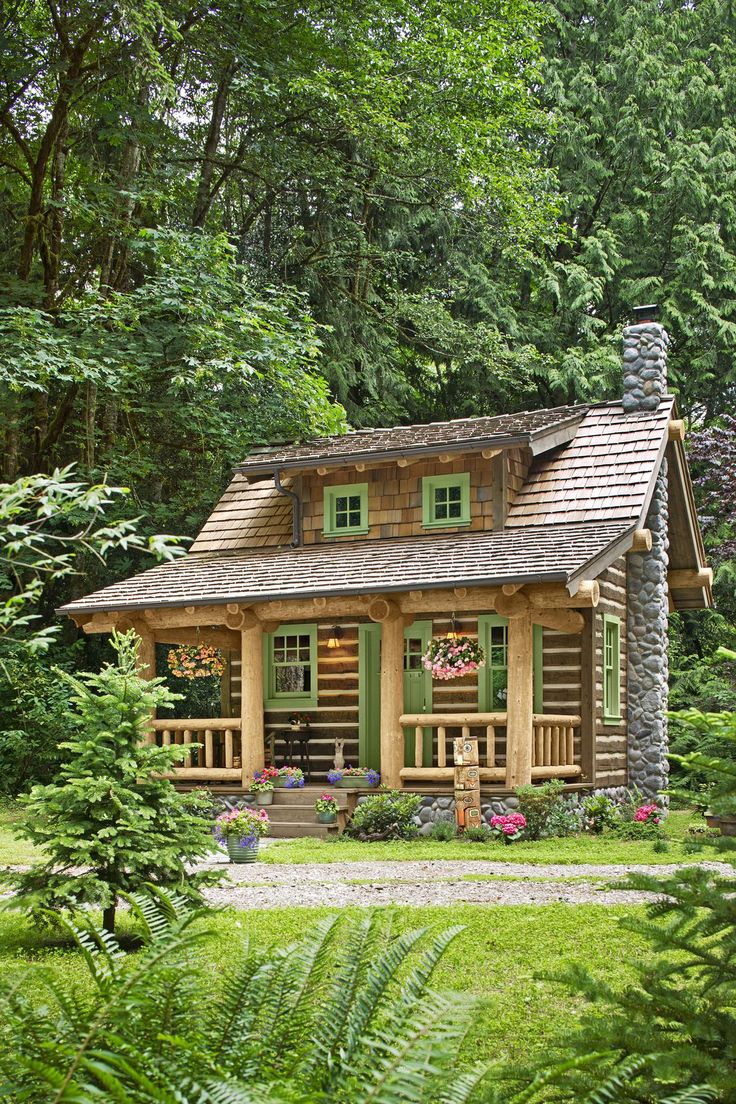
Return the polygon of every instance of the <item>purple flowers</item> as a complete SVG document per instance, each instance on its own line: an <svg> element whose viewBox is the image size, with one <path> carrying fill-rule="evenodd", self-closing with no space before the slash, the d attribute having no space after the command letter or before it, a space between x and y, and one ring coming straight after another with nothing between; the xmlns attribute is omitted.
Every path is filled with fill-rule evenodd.
<svg viewBox="0 0 736 1104"><path fill-rule="evenodd" d="M355 779L364 781L366 787L376 787L380 782L380 774L372 768L354 767L347 766L340 769L331 769L327 775L327 781L332 784L338 785L345 779Z"/></svg>
<svg viewBox="0 0 736 1104"><path fill-rule="evenodd" d="M215 838L222 843L233 837L237 838L242 846L253 847L259 838L266 835L270 827L270 820L264 807L258 810L244 808L227 810L216 818L214 830Z"/></svg>

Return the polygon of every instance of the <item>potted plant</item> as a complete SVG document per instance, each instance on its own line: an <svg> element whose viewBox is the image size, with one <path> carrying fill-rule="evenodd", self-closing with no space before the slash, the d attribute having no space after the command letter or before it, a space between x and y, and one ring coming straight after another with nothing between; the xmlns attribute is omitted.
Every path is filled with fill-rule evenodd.
<svg viewBox="0 0 736 1104"><path fill-rule="evenodd" d="M262 808L258 810L243 808L225 811L217 817L215 823L215 838L226 845L232 863L248 863L255 862L257 858L260 838L268 833L270 826L270 821L266 810Z"/></svg>
<svg viewBox="0 0 736 1104"><path fill-rule="evenodd" d="M283 766L277 770L273 779L273 783L276 788L284 788L288 789L299 788L303 788L305 783L303 772L300 768L292 766Z"/></svg>
<svg viewBox="0 0 736 1104"><path fill-rule="evenodd" d="M485 662L484 652L478 641L470 637L453 634L445 637L432 639L422 659L422 663L425 669L431 672L433 679L448 680L459 678L477 671Z"/></svg>
<svg viewBox="0 0 736 1104"><path fill-rule="evenodd" d="M308 728L311 720L310 714L295 712L289 715L288 722L291 729L297 731L301 730L302 727Z"/></svg>
<svg viewBox="0 0 736 1104"><path fill-rule="evenodd" d="M337 815L339 807L337 799L332 795L328 793L324 793L314 802L314 808L317 815L317 819L319 823L330 824L336 823Z"/></svg>
<svg viewBox="0 0 736 1104"><path fill-rule="evenodd" d="M253 781L249 789L255 796L256 803L260 806L265 806L273 803L273 794L275 778L279 773L275 768L267 767L262 770L254 773Z"/></svg>
<svg viewBox="0 0 736 1104"><path fill-rule="evenodd" d="M526 819L522 813L510 813L503 815L495 815L491 818L490 825L492 833L498 838L503 839L504 843L509 844L521 838L523 832L527 825Z"/></svg>
<svg viewBox="0 0 736 1104"><path fill-rule="evenodd" d="M342 768L330 770L327 775L328 782L341 788L372 788L378 786L380 779L380 774L372 768L346 766Z"/></svg>

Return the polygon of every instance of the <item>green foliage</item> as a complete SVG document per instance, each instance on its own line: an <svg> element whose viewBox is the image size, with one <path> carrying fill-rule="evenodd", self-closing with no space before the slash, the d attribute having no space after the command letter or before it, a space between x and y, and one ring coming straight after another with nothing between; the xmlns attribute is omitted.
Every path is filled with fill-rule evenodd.
<svg viewBox="0 0 736 1104"><path fill-rule="evenodd" d="M347 835L362 840L412 839L417 833L415 818L421 804L421 795L406 793L399 791L387 791L368 796L357 805L346 831Z"/></svg>
<svg viewBox="0 0 736 1104"><path fill-rule="evenodd" d="M647 908L647 919L624 919L624 925L647 939L652 954L637 966L637 983L618 993L582 968L570 972L565 980L594 1005L573 1042L573 1061L539 1077L557 1086L555 1100L611 1100L621 1101L714 1100L727 1104L736 1102L736 920L736 877L700 867L687 867L668 878L630 874L625 886L651 893L655 899ZM703 771L714 780L713 809L721 814L736 813L736 771L733 758L721 758L696 751L679 759L682 769ZM692 709L680 717L700 734L736 742L736 714L704 714ZM615 1095L606 1096L600 1086L604 1079L615 1085ZM523 1099L532 1102L545 1100L533 1087ZM625 822L619 831L632 832L636 822ZM736 654L723 650L723 658L736 660ZM724 840L722 845L732 849L734 841Z"/></svg>
<svg viewBox="0 0 736 1104"><path fill-rule="evenodd" d="M612 800L603 794L596 794L583 799L581 806L583 814L583 824L586 829L596 835L601 834L606 828L615 827L618 822L618 813L615 805Z"/></svg>
<svg viewBox="0 0 736 1104"><path fill-rule="evenodd" d="M44 849L45 859L30 870L8 876L18 896L13 903L42 920L54 912L94 903L103 906L105 926L112 932L118 895L137 891L145 882L168 887L197 901L202 886L213 881L213 875L187 872L186 865L213 850L208 802L197 795L179 795L168 780L158 776L183 757L183 748L161 748L141 742L151 710L170 699L160 680L142 680L137 673L138 641L134 633L112 637L118 662L105 666L99 674L85 674L76 679L60 671L59 676L71 689L75 715L75 736L62 745L68 756L56 779L46 786L37 786L22 800L27 815L17 826L17 834Z"/></svg>
<svg viewBox="0 0 736 1104"><path fill-rule="evenodd" d="M472 843L487 843L494 839L494 837L490 829L487 825L472 825L464 829L463 835L463 839Z"/></svg>
<svg viewBox="0 0 736 1104"><path fill-rule="evenodd" d="M90 485L72 480L73 469L69 467L51 474L23 477L10 484L0 484L0 660L6 649L22 645L35 653L47 649L58 629L52 626L36 627L34 623L40 618L37 608L45 589L77 571L84 556L95 557L101 562L114 549L138 549L153 553L160 559L171 559L184 551L176 547L176 538L160 536L142 537L136 533L136 519L111 523L107 517L115 500L130 493L126 488L111 487L104 483Z"/></svg>
<svg viewBox="0 0 736 1104"><path fill-rule="evenodd" d="M56 672L47 665L45 659L20 648L4 656L0 671L0 793L14 795L26 790L34 783L47 783L57 771L65 754L59 746L72 737L75 724L68 709L68 688Z"/></svg>
<svg viewBox="0 0 736 1104"><path fill-rule="evenodd" d="M440 815L432 824L429 834L431 840L442 842L452 841L458 837L458 830L455 818L453 814L447 815Z"/></svg>
<svg viewBox="0 0 736 1104"><path fill-rule="evenodd" d="M548 821L553 812L564 804L563 796L565 785L562 780L551 780L536 786L529 785L518 787L515 792L518 799L518 811L526 818L527 824L525 831L526 838L537 840L547 833Z"/></svg>
<svg viewBox="0 0 736 1104"><path fill-rule="evenodd" d="M125 963L117 942L99 927L65 922L83 957L91 983L84 991L42 973L45 1006L39 1010L29 975L3 984L0 994L3 1079L9 1093L39 1102L72 1099L84 1104L100 1098L166 1104L253 1104L257 1101L338 1100L348 1104L436 1101L440 1104L465 1104L484 1072L474 1065L458 1075L456 1057L470 1020L468 1004L429 990L429 982L447 947L460 931L456 926L433 936L425 928L392 935L378 914L341 921L328 917L294 945L267 950L246 943L240 962L226 971L217 1002L213 1006L207 972L195 966L193 954L209 933L193 924L198 914L186 911L182 900L157 890L153 899L137 895L128 899L144 931L145 949L132 963Z"/></svg>

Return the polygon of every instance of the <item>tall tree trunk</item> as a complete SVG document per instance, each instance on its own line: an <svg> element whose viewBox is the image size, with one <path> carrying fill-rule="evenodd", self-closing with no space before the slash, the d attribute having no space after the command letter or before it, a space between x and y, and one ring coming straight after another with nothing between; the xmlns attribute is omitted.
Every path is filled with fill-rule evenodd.
<svg viewBox="0 0 736 1104"><path fill-rule="evenodd" d="M47 310L53 310L57 303L59 292L59 279L62 238L64 220L63 199L67 150L66 145L68 134L68 116L63 119L55 145L51 173L51 200L45 222L44 232L40 239L40 250L44 271L45 297L44 305Z"/></svg>
<svg viewBox="0 0 736 1104"><path fill-rule="evenodd" d="M60 135L68 125L68 117L71 100L83 80L82 69L86 53L104 20L104 16L90 25L74 46L70 46L64 37L60 38L63 54L67 62L67 68L60 78L58 94L31 170L31 188L25 218L25 226L17 274L21 280L29 280L36 244L43 219L43 196L48 165Z"/></svg>
<svg viewBox="0 0 736 1104"><path fill-rule="evenodd" d="M115 928L116 906L113 904L103 910L102 922L103 926L109 933L114 934Z"/></svg>
<svg viewBox="0 0 736 1104"><path fill-rule="evenodd" d="M192 226L197 227L203 226L217 191L212 186L215 169L215 157L218 150L223 121L230 89L236 69L234 62L226 66L219 80L213 102L209 126L203 154L202 166L192 216Z"/></svg>
<svg viewBox="0 0 736 1104"><path fill-rule="evenodd" d="M85 413L85 463L88 470L93 467L95 460L95 441L97 398L97 385L94 381L88 380L87 387Z"/></svg>

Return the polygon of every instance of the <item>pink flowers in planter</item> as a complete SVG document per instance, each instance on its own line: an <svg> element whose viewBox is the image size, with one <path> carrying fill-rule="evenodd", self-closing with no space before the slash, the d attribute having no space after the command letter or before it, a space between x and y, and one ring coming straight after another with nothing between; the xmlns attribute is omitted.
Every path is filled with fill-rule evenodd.
<svg viewBox="0 0 736 1104"><path fill-rule="evenodd" d="M517 813L510 813L502 815L494 815L491 819L490 824L492 832L499 838L502 838L506 843L510 843L518 839L522 834L527 825L527 821L523 814Z"/></svg>
<svg viewBox="0 0 736 1104"><path fill-rule="evenodd" d="M660 810L656 804L649 804L638 807L634 815L635 822L658 825L660 822Z"/></svg>
<svg viewBox="0 0 736 1104"><path fill-rule="evenodd" d="M431 640L426 652L422 657L422 663L425 669L431 672L433 679L448 680L461 677L477 671L485 662L484 652L476 640L466 636L451 635L446 637Z"/></svg>

